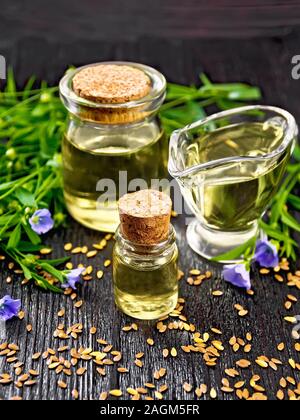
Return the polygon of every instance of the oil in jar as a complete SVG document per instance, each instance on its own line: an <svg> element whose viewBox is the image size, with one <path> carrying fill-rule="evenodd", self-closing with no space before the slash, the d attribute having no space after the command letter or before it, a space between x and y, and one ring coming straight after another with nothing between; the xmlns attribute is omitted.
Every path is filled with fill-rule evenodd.
<svg viewBox="0 0 300 420"><path fill-rule="evenodd" d="M168 140L157 123L153 120L118 129L102 128L101 133L96 136L90 130L71 123L69 130L64 138L62 147L63 159L64 193L67 206L71 215L85 226L101 231L114 232L119 224L118 203L120 196L120 187L123 182L123 188L127 193L127 187L133 179L142 179L149 187L152 180L167 178L167 172ZM126 179L122 177L126 174Z"/></svg>

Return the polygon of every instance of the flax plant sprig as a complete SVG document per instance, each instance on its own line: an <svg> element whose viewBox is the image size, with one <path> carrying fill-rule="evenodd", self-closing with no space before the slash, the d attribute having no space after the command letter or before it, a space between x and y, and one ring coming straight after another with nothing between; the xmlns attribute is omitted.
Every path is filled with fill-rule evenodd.
<svg viewBox="0 0 300 420"><path fill-rule="evenodd" d="M66 271L55 268L64 263L67 259L49 260L41 259L38 253L44 246L40 236L31 228L30 219L38 209L47 209L51 212L56 228L65 224L66 216L62 188L61 159L60 148L61 140L65 128L66 112L58 96L58 88L43 83L37 89L34 76L30 79L22 92L17 90L12 71L9 71L5 90L0 93L0 248L21 267L26 279L34 281L38 286L57 292L61 290L57 285L49 280L50 276L63 284L66 278ZM261 98L260 90L256 87L240 83L224 84L212 83L203 73L200 77L201 86L184 86L170 83L165 104L161 108L160 117L164 128L168 134L207 115L211 107L221 110L229 109ZM295 257L297 243L291 238L291 232L300 231L300 225L288 210L290 208L300 212L300 200L295 193L299 181L300 167L300 149L296 147L295 156L296 163L290 164L286 180L273 202L269 219L261 223L267 234L281 243L284 255Z"/></svg>
<svg viewBox="0 0 300 420"><path fill-rule="evenodd" d="M17 91L13 75L9 70L5 91L0 93L0 248L20 266L27 280L32 280L40 286L46 289L58 292L60 289L47 279L47 274L64 283L65 277L61 271L55 267L65 262L65 258L57 260L41 260L36 253L44 247L40 236L31 228L29 220L36 210L43 208L49 209L54 215L55 226L59 226L64 223L66 217L63 199L60 164L60 143L65 124L66 113L56 93L58 88L49 88L44 82L39 89L32 89L34 78L30 79L22 92Z"/></svg>

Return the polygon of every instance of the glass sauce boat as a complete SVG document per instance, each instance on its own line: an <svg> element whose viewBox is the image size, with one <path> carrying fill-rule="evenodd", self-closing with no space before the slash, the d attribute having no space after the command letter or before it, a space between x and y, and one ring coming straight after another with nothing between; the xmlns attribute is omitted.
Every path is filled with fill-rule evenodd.
<svg viewBox="0 0 300 420"><path fill-rule="evenodd" d="M258 224L275 194L282 179L293 149L298 132L294 117L284 109L268 106L247 106L218 113L197 122L173 133L170 142L169 171L179 184L181 191L192 214L196 216L189 225L187 231L187 240L193 250L207 259L214 259L244 244L258 234Z"/></svg>

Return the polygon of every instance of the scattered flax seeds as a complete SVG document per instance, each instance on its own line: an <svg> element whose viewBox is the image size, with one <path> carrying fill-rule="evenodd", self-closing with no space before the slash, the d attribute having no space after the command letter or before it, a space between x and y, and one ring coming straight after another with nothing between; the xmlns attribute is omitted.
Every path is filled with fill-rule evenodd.
<svg viewBox="0 0 300 420"><path fill-rule="evenodd" d="M80 376L86 374L87 368L79 367L82 360L96 365L97 374L104 377L110 365L118 364L123 355L104 340L100 338L96 342L106 348L71 348L73 345L49 349L42 354L43 359L47 359L47 365L53 374L70 376L75 373ZM180 346L183 352L200 354L208 368L216 366L226 345L219 340L215 340L216 335L222 336L222 331L216 328L211 327L208 332L199 333L195 326L189 322L183 311L185 300L180 298L175 310L171 314L157 321L156 328L158 332L164 333L168 330L188 331L191 340L185 341L190 344ZM218 388L225 394L234 394L238 399L251 400L266 400L265 387L260 384L260 376L254 375L249 382L249 390L245 378L233 379L241 375L236 369L226 369L225 373L231 379L223 378ZM11 343L1 343L0 348L0 356L6 357L7 362L12 364L13 368L12 375L16 374L15 378L9 374L0 374L0 385L9 385L13 383L18 388L35 386L40 372L30 369L27 374L17 356L18 346ZM285 398L296 399L300 398L300 386L293 377L280 378L275 396L280 400ZM132 399L153 399L150 395L152 389L156 399L162 399L164 394L168 389L168 384L157 385L145 382L144 386L133 390ZM68 328L64 326L62 321L55 330L54 337L64 340L77 339L84 329L80 323ZM249 354L252 349L252 333L248 332L245 337L233 337L228 341L233 352L242 351ZM277 359L259 355L254 362L263 369L271 368L276 372L283 363ZM300 364L294 359L285 360L284 365L295 371L300 371ZM252 365L251 361L246 359L237 360L236 365L242 369L247 369ZM207 391L207 386L203 384L194 391L197 398L201 398ZM174 346L171 350L167 349L162 349L162 356L166 358L170 355L177 357L177 351ZM139 367L143 367L142 359L144 355L141 351L135 355L135 361L130 361ZM157 382L166 375L166 369L162 368L152 374ZM288 294L285 303L295 304L298 299L293 294ZM138 331L138 326L136 323L123 327L123 331ZM184 392L191 392L194 386L186 382L183 386ZM119 389L101 393L101 399L105 399L115 391L121 392ZM116 366L118 373L122 374L130 372L128 368ZM212 388L209 396L213 399L217 398L217 388ZM199 270L189 274L194 275L193 282L197 282L202 274L197 274ZM59 388L66 389L66 383L59 378L57 383ZM296 320L295 316L285 317L286 322L293 324ZM235 305L235 310L242 316L241 312L246 310L240 305ZM93 273L93 266L88 266L85 270L85 275ZM278 343L277 351L283 351L285 347L284 343ZM92 334L96 334L97 328L92 326L88 330ZM155 346L153 338L147 338L147 344ZM88 247L82 247L80 252L88 255ZM295 350L300 353L300 343L294 343ZM37 353L33 356L33 360L37 360L41 357L41 353ZM65 314L64 309L60 309L58 316L62 318ZM288 275L288 282L294 282L297 280ZM74 395L72 390L72 398L79 399L78 391ZM70 299L76 300L77 294L73 292ZM221 291L216 290L211 294ZM67 351L66 355L60 354ZM300 291L300 277L299 286Z"/></svg>

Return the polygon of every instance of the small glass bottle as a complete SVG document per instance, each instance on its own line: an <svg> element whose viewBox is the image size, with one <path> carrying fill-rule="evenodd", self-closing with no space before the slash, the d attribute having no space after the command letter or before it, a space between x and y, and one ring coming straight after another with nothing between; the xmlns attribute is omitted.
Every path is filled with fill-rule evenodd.
<svg viewBox="0 0 300 420"><path fill-rule="evenodd" d="M135 63L119 62L106 62L86 66L75 70L69 71L60 83L60 93L62 101L69 112L68 120L62 146L64 189L65 201L70 214L78 221L89 228L114 233L119 223L117 203L120 197L127 192L131 181L143 180L149 189L152 180L167 179L168 141L161 127L157 116L159 109L165 98L166 81L163 75L151 67Z"/></svg>
<svg viewBox="0 0 300 420"><path fill-rule="evenodd" d="M168 221L168 215L162 222L162 217L156 214L149 217L149 211L137 211L135 206L136 215L131 211L124 218L121 211L121 224L116 233L116 241L113 253L113 275L114 293L116 305L125 313L132 317L143 320L153 320L167 315L176 307L178 299L178 249L176 243L176 236L174 228ZM136 197L137 206L149 209L149 200L144 198L146 193L159 197L168 198L165 194L147 190L132 194L129 194L121 199L123 203L128 196Z"/></svg>

